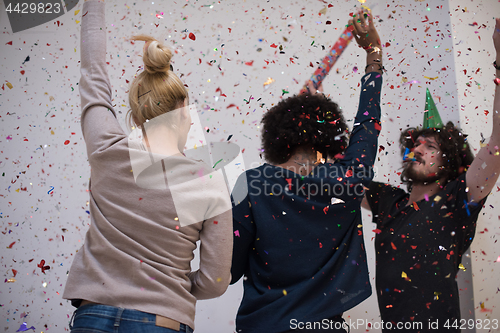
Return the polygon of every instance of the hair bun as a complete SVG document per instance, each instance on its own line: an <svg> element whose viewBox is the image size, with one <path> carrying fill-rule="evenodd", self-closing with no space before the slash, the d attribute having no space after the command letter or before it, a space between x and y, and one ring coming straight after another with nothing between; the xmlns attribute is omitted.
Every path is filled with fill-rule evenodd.
<svg viewBox="0 0 500 333"><path fill-rule="evenodd" d="M162 73L167 73L170 69L170 63L172 56L172 52L169 48L162 44L151 36L143 35L133 36L131 40L138 40L145 41L146 45L143 56L144 67L147 73L151 74Z"/></svg>

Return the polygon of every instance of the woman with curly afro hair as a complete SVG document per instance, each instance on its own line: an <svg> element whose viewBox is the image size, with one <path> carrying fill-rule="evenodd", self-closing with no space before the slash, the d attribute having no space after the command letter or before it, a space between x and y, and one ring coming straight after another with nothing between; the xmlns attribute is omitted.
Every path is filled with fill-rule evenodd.
<svg viewBox="0 0 500 333"><path fill-rule="evenodd" d="M359 12L354 21L354 35L359 45L367 51L366 75L361 79L360 100L352 131L350 136L343 116L337 104L321 94L300 94L281 101L267 112L263 118L262 142L264 156L267 162L258 168L247 170L238 180L232 193L233 205L233 250L231 283L235 283L244 275L244 294L236 319L236 332L294 332L298 330L308 332L345 332L345 323L341 315L367 298L371 293L361 225L360 205L364 190L373 177L372 168L378 147L377 142L380 125L380 95L382 83L382 61L380 41L370 13Z"/></svg>

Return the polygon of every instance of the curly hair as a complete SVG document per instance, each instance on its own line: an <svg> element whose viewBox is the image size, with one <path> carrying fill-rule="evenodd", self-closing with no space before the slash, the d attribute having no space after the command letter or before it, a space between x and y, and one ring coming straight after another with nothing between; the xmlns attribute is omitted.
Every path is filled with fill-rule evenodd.
<svg viewBox="0 0 500 333"><path fill-rule="evenodd" d="M400 136L400 143L401 153L403 157L407 148L411 151L414 147L417 138L421 136L434 138L439 146L443 159L443 166L441 169L442 176L446 179L445 184L455 179L468 169L474 158L472 151L467 141L467 135L462 133L460 129L456 127L450 120L443 128L429 128L425 129L419 128L407 128ZM410 192L412 187L412 182L407 175L407 170L406 166L401 174L401 181L407 185Z"/></svg>
<svg viewBox="0 0 500 333"><path fill-rule="evenodd" d="M348 141L348 127L337 104L330 99L322 95L300 94L281 101L266 112L262 120L262 145L265 159L272 164L286 163L299 148L312 149L321 153L325 159L344 152Z"/></svg>

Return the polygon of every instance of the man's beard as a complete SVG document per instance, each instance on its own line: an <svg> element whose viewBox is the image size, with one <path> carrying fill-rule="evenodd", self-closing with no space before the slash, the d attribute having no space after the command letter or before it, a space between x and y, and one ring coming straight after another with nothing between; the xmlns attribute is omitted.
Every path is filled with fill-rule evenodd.
<svg viewBox="0 0 500 333"><path fill-rule="evenodd" d="M414 163L410 162L405 165L404 171L407 179L411 181L413 185L420 184L418 185L423 185L435 182L440 180L443 176L441 170L440 170L436 173L434 173L426 175L416 172L414 168L413 169L413 164ZM421 162L423 161L418 161Z"/></svg>

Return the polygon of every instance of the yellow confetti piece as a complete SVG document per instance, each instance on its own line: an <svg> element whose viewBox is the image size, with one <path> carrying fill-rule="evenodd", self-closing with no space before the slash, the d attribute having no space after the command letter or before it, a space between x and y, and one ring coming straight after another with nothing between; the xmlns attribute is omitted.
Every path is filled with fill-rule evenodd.
<svg viewBox="0 0 500 333"><path fill-rule="evenodd" d="M439 202L441 199L441 198L438 194L434 199L435 202Z"/></svg>
<svg viewBox="0 0 500 333"><path fill-rule="evenodd" d="M18 281L14 278L9 278L8 280L7 278L7 283L12 283Z"/></svg>
<svg viewBox="0 0 500 333"><path fill-rule="evenodd" d="M431 80L439 79L438 78L438 76L436 77L431 78L431 77L424 76L424 78Z"/></svg>
<svg viewBox="0 0 500 333"><path fill-rule="evenodd" d="M268 77L268 79L262 84L265 86L266 86L276 81L270 77Z"/></svg>
<svg viewBox="0 0 500 333"><path fill-rule="evenodd" d="M286 296L287 296L287 292L284 288L283 290L283 294Z"/></svg>
<svg viewBox="0 0 500 333"><path fill-rule="evenodd" d="M74 14L75 15L77 15L80 11L81 10L76 10Z"/></svg>
<svg viewBox="0 0 500 333"><path fill-rule="evenodd" d="M14 190L18 193L20 192L20 189L18 189Z"/></svg>
<svg viewBox="0 0 500 333"><path fill-rule="evenodd" d="M464 271L466 271L466 269L463 265L463 264L460 263L459 266L459 268L463 270Z"/></svg>
<svg viewBox="0 0 500 333"><path fill-rule="evenodd" d="M407 277L407 275L403 270L402 273L401 277L406 279Z"/></svg>
<svg viewBox="0 0 500 333"><path fill-rule="evenodd" d="M321 14L326 15L327 9L327 7L325 7L318 12Z"/></svg>
<svg viewBox="0 0 500 333"><path fill-rule="evenodd" d="M362 5L363 4L367 1L365 0L358 0L358 3L359 1Z"/></svg>
<svg viewBox="0 0 500 333"><path fill-rule="evenodd" d="M9 89L12 89L13 87L13 85L9 82L6 83L7 87L9 87Z"/></svg>
<svg viewBox="0 0 500 333"><path fill-rule="evenodd" d="M78 20L75 21L77 25L78 24L81 22Z"/></svg>
<svg viewBox="0 0 500 333"><path fill-rule="evenodd" d="M414 152L410 152L407 156L408 159L413 159L414 157Z"/></svg>

